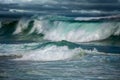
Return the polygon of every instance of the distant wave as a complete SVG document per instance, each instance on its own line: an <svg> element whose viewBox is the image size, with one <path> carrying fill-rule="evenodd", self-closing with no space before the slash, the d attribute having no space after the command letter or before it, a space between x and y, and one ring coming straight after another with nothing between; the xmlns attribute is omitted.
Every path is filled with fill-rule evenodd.
<svg viewBox="0 0 120 80"><path fill-rule="evenodd" d="M80 14L85 14L88 15L86 14L91 15L115 15L120 13L120 11L107 11L93 10L70 10L68 8L66 12L69 13L78 14L82 15ZM46 11L35 10L31 10L27 9L29 10L25 9L16 9L12 8L14 9L9 9L9 12L16 13L14 12L21 13L26 13L24 12L31 13L35 13L33 14L42 13L49 13L49 10L48 11L44 10ZM48 7L49 8L49 7L54 8L54 6L52 6L48 5L48 6L47 5L42 7ZM58 12L62 12L61 11L57 12L59 11L54 11L54 14L61 14ZM118 14L117 17L119 17ZM63 11L65 10L61 10ZM62 6L61 5L61 7L62 7ZM93 18L93 17L92 16L92 18ZM101 16L101 18L102 18L102 17ZM105 18L105 17L104 16L104 18Z"/></svg>
<svg viewBox="0 0 120 80"><path fill-rule="evenodd" d="M113 15L111 16L98 17L79 17L75 18L75 20L84 21L90 21L95 20L93 21L98 20L112 20L117 19L115 20L120 20L120 15Z"/></svg>
<svg viewBox="0 0 120 80"><path fill-rule="evenodd" d="M30 10L18 9L9 9L9 12L14 13L36 13L34 14L41 13L46 13L46 11L40 11Z"/></svg>
<svg viewBox="0 0 120 80"><path fill-rule="evenodd" d="M97 10L73 10L70 12L77 13L99 13L97 14L101 13L105 13L105 12Z"/></svg>
<svg viewBox="0 0 120 80"><path fill-rule="evenodd" d="M36 18L40 20L48 20L61 21L87 21L85 22L90 21L107 21L111 20L109 21L114 20L118 20L119 22L120 18L120 15L119 14L117 15L104 16L100 17L70 17L62 16L58 16L54 15L53 17L53 15L43 16L33 16L33 18Z"/></svg>
<svg viewBox="0 0 120 80"><path fill-rule="evenodd" d="M115 11L117 10L113 11L108 11L96 10L71 10L72 13L76 13L87 14L94 14L92 15L97 14L119 14L120 12L120 11Z"/></svg>

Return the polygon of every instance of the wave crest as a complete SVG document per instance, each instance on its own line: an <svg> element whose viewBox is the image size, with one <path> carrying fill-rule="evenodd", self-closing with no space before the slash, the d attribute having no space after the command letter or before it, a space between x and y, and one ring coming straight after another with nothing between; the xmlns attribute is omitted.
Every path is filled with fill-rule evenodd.
<svg viewBox="0 0 120 80"><path fill-rule="evenodd" d="M53 17L52 18L48 18L44 17L45 18L37 17L39 18L30 19L26 19L24 18L19 20L16 24L14 28L16 28L11 31L11 35L17 35L22 34L23 36L28 35L35 34L39 36L41 36L38 34L43 34L43 39L47 40L58 41L64 40L72 42L86 42L100 40L106 39L111 36L113 35L115 36L119 36L120 34L120 22L84 22L70 21L66 19L66 21L62 20L58 21L60 20L52 20L54 19L58 19ZM1 32L1 36L2 34L6 35L8 33L6 29L7 29L6 27L5 29L3 28L7 26L3 24L2 23L1 21L1 26L0 30ZM9 23L8 27L9 30L10 26L13 26L14 21L13 23Z"/></svg>
<svg viewBox="0 0 120 80"><path fill-rule="evenodd" d="M78 57L80 57L86 54L87 53L92 53L93 55L93 52L100 53L95 50L91 51L92 50L84 50L80 48L70 49L66 46L60 46L62 47L58 46L60 47L53 45L51 46L47 46L38 50L32 51L28 53L22 54L22 57L21 58L17 58L13 60L22 60L37 61L50 61L61 60L72 59Z"/></svg>

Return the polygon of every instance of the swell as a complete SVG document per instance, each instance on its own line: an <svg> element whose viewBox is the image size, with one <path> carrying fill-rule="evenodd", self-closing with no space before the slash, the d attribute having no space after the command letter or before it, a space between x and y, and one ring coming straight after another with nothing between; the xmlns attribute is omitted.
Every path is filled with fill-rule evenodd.
<svg viewBox="0 0 120 80"><path fill-rule="evenodd" d="M72 42L87 42L94 41L105 40L112 36L116 36L119 37L120 33L120 22L118 21L89 21L78 21L70 20L69 18L59 17L43 17L45 18L38 17L34 17L29 19L27 18L23 18L19 20L3 21L0 22L0 38L1 40L8 39L8 38L11 39L28 40L39 40L43 39L45 40L60 41L64 40ZM34 35L34 39L33 37Z"/></svg>

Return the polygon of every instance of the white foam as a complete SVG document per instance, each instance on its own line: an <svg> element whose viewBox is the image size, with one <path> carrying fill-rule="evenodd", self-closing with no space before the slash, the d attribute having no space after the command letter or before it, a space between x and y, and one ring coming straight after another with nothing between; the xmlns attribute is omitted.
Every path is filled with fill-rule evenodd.
<svg viewBox="0 0 120 80"><path fill-rule="evenodd" d="M117 10L113 11L107 11L95 10L71 10L72 13L76 13L89 14L111 14L120 13L120 11L115 11ZM97 17L92 17L95 18ZM103 18L105 17L100 17ZM88 18L87 16L86 18ZM107 16L106 15L106 17L107 17Z"/></svg>
<svg viewBox="0 0 120 80"><path fill-rule="evenodd" d="M100 40L106 39L111 36L114 35L120 35L120 22L89 22L91 23L83 22L73 22L61 21L57 21L41 20L35 19L33 25L32 29L28 32L27 33L27 34L31 34L35 32L35 33L40 34L40 33L44 34L44 39L47 40L57 41L66 40L72 42L86 42ZM28 25L30 21L31 20L21 19L18 24L16 29L13 34L18 34L22 32L23 31L28 28Z"/></svg>
<svg viewBox="0 0 120 80"><path fill-rule="evenodd" d="M95 53L99 53L96 49L92 50L93 51L89 50L85 50L79 47L80 48L76 48L72 49L68 48L68 46L60 46L52 45L48 45L45 47L37 48L36 50L36 46L38 46L42 44L40 43L32 43L28 44L29 43L25 44L0 44L0 56L16 56L17 57L14 57L15 59L12 60L20 60L25 61L23 60L36 61L47 61L62 60L77 58L81 58L80 57L90 53L94 54ZM19 56L21 57L19 57L17 58L18 55Z"/></svg>
<svg viewBox="0 0 120 80"><path fill-rule="evenodd" d="M107 19L114 19L112 18L116 19L114 18L119 18L120 16L119 14L117 15L108 16L96 17L78 17L73 20L81 21L85 21L94 20ZM116 11L115 13L120 13L118 12L120 11ZM114 11L112 12L114 13ZM110 13L109 11L108 13ZM86 10L86 12L87 12L87 11Z"/></svg>
<svg viewBox="0 0 120 80"><path fill-rule="evenodd" d="M119 30L116 30L116 28L120 27L120 26L116 26L113 24L120 24L118 23L108 23L110 22L106 23L82 23L84 24L80 23L68 23L60 22L59 24L58 22L57 28L52 29L51 31L47 31L45 34L44 40L45 39L56 41L58 41L65 40L73 42L86 42L98 40L102 40L107 38L111 36L112 35L116 35L114 34L120 35Z"/></svg>
<svg viewBox="0 0 120 80"><path fill-rule="evenodd" d="M80 49L75 48L77 49L70 49L66 46L59 47L55 46L47 46L49 47L42 48L38 50L33 51L28 53L23 54L23 56L24 57L20 58L14 60L26 60L41 61L48 61L59 60L63 60L71 58L76 55L80 52Z"/></svg>
<svg viewBox="0 0 120 80"><path fill-rule="evenodd" d="M13 35L18 34L22 32L24 32L22 31L28 28L28 23L29 25L30 20L24 19L20 19L20 21L18 22L16 30L13 32Z"/></svg>
<svg viewBox="0 0 120 80"><path fill-rule="evenodd" d="M114 35L118 35L119 37L120 33L120 23L115 25L119 27L116 28L115 34L114 32Z"/></svg>
<svg viewBox="0 0 120 80"><path fill-rule="evenodd" d="M105 12L97 10L73 10L70 12L77 13L84 13L82 14L87 13L97 13L95 14L105 13Z"/></svg>
<svg viewBox="0 0 120 80"><path fill-rule="evenodd" d="M9 12L14 13L46 13L46 11L40 11L32 10L20 9L9 9Z"/></svg>
<svg viewBox="0 0 120 80"><path fill-rule="evenodd" d="M70 49L66 46L60 46L52 45L50 46L51 45L47 46L46 47L31 51L28 51L21 54L23 56L21 58L17 58L13 60L22 61L49 61L64 60L69 60L78 58L78 59L85 56L85 55L90 54L105 54L101 52L99 52L95 49L91 50L86 50L79 48L81 47L78 48Z"/></svg>
<svg viewBox="0 0 120 80"><path fill-rule="evenodd" d="M8 11L13 13L16 12L21 12L22 13L27 11L20 9L11 9Z"/></svg>
<svg viewBox="0 0 120 80"><path fill-rule="evenodd" d="M30 32L28 33L30 34L36 31L38 34L43 32L45 30L45 26L43 25L45 24L44 21L36 20L34 20L34 24Z"/></svg>

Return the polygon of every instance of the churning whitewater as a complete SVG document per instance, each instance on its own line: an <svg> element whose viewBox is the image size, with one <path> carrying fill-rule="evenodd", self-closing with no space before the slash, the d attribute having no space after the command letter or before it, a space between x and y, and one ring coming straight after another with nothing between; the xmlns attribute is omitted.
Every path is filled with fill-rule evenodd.
<svg viewBox="0 0 120 80"><path fill-rule="evenodd" d="M14 26L11 32L9 31L10 33L8 34L13 36L17 35L21 35L25 36L26 35L30 35L34 34L39 35L40 38L42 34L43 39L45 40L60 41L64 40L72 42L88 42L92 41L103 40L108 38L112 36L119 36L120 34L120 22L112 22L108 21L102 22L104 21L98 22L91 22L75 21L71 21L57 20L41 19L42 18L35 19L31 19L23 18L18 21L2 22L1 20L0 25L0 35L6 35L8 32L4 29L10 28L7 26Z"/></svg>
<svg viewBox="0 0 120 80"><path fill-rule="evenodd" d="M19 61L25 61L23 60L32 61L49 61L64 60L70 60L76 58L74 59L78 58L78 59L82 56L89 54L105 54L101 52L98 52L94 47L93 51L91 48L91 50L87 50L80 48L82 47L77 47L72 49L68 48L71 46L59 46L51 44L44 46L46 45L42 46L41 45L43 44L34 43L30 43L28 44L10 44L12 45L8 44L0 44L1 47L0 48L1 52L4 52L2 53L0 53L0 57L8 57L6 58L11 59ZM7 51L6 53L6 49L3 49L3 47L7 48ZM9 51L9 55L8 53Z"/></svg>
<svg viewBox="0 0 120 80"><path fill-rule="evenodd" d="M112 21L114 22L108 21L99 21L95 22L91 20L94 20L92 19L88 21L80 21L72 20L71 18L61 17L33 17L29 18L22 18L18 20L7 21L5 20L4 22L4 20L0 22L0 38L4 40L5 37L11 38L10 39L11 42L15 41L19 40L17 41L25 40L25 42L33 39L36 40L40 41L39 43L19 44L19 41L17 45L16 44L12 45L8 44L0 44L1 56L2 57L12 58L13 60L20 61L25 61L23 60L32 61L49 61L74 59L79 58L82 56L87 55L92 53L92 55L97 54L106 54L103 52L109 52L116 53L120 52L116 49L120 47L110 47L100 46L82 45L71 43L69 42L73 42L77 43L80 42L84 42L101 41L109 38L112 36L116 36L119 40L120 32L120 22L118 21ZM104 50L105 47L105 49L110 48L116 48L115 50L111 51ZM63 44L61 45L59 47L59 44ZM73 47L74 45L74 48L70 48ZM3 48L6 47L5 49ZM9 51L9 55L8 53Z"/></svg>

